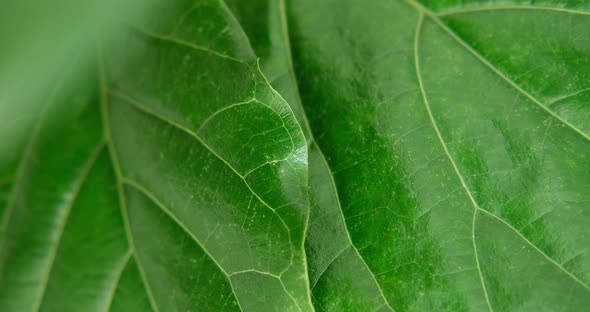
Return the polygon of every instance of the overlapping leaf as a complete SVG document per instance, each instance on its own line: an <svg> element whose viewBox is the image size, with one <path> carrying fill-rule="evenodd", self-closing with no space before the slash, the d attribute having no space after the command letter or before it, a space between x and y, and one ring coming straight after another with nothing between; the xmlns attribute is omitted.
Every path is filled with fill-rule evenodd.
<svg viewBox="0 0 590 312"><path fill-rule="evenodd" d="M579 311L590 304L590 262L587 255L590 190L590 67L589 6L584 2L558 1L525 2L441 1L285 1L279 0L227 1L232 12L219 0L152 0L141 4L155 13L123 22L116 38L101 43L97 73L80 76L74 59L51 91L42 94L38 122L25 148L0 154L0 207L2 211L0 245L0 309L10 311L128 311L233 310L254 311L505 311Z"/></svg>

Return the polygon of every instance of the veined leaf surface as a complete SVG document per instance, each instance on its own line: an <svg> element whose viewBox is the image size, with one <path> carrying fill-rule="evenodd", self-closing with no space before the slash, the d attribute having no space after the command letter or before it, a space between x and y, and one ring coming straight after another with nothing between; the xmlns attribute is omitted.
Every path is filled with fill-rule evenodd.
<svg viewBox="0 0 590 312"><path fill-rule="evenodd" d="M307 230L306 245L312 294L316 310L343 310L392 311L373 275L368 269L367 265L352 242L345 224L334 182L324 155L313 136L301 102L291 58L285 3L281 1L266 0L247 2L237 0L228 2L246 31L254 48L261 59L261 67L275 89L279 91L291 106L304 130L308 144L309 158L309 174L310 222ZM261 23L258 17L261 13L265 17Z"/></svg>
<svg viewBox="0 0 590 312"><path fill-rule="evenodd" d="M539 4L470 2L429 1L422 4L411 1L290 1L287 9L295 69L303 103L315 139L324 153L335 181L349 234L391 306L399 311L482 310L508 311L577 310L590 305L588 237L590 178L590 157L588 88L590 42L584 30L590 26L590 16L583 5L548 0ZM333 267L328 273L343 274ZM325 273L319 282L332 276Z"/></svg>
<svg viewBox="0 0 590 312"><path fill-rule="evenodd" d="M539 1L283 0L142 0L139 7L153 14L138 14L105 28L118 28L117 36L98 43L98 57L83 55L72 61L50 90L23 96L42 109L27 117L37 121L26 148L0 152L0 311L578 311L590 306L590 237L586 226L590 219L590 61L590 5L585 1L546 0ZM25 131L26 124L4 128ZM98 59L91 67L84 63L87 58ZM8 140L1 146L21 146Z"/></svg>
<svg viewBox="0 0 590 312"><path fill-rule="evenodd" d="M303 243L308 214L307 181L307 150L304 137L288 105L270 86L259 70L256 59L239 25L221 1L154 1L155 15L125 24L116 39L99 51L98 78L56 85L48 107L53 112L41 119L21 160L15 177L6 185L13 185L4 209L0 261L0 309L8 311L87 311L112 310L117 311L260 310L312 311ZM70 82L76 78L65 75L64 81Z"/></svg>

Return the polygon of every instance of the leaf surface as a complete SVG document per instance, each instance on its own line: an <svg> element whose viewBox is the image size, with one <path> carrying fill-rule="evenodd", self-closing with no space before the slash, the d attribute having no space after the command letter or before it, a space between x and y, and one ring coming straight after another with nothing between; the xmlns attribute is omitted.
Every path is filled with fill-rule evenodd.
<svg viewBox="0 0 590 312"><path fill-rule="evenodd" d="M306 135L309 153L309 190L311 214L307 232L306 245L312 294L316 310L368 310L391 311L391 307L387 303L379 286L357 249L352 243L345 224L334 182L325 158L313 136L302 105L294 73L290 48L285 3L281 1L271 1L263 0L254 2L232 1L228 2L246 31L254 48L261 59L261 67L266 76L270 77L273 87L280 92L291 106ZM263 14L266 18L260 20L259 14Z"/></svg>
<svg viewBox="0 0 590 312"><path fill-rule="evenodd" d="M307 150L304 137L287 103L271 87L261 73L252 50L238 23L221 1L179 1L154 1L151 5L157 14L131 21L121 27L117 37L99 51L98 75L78 82L78 76L70 74L58 83L47 107L51 112L42 117L22 158L4 209L0 250L0 309L10 311L115 311L260 310L312 311L304 249L304 233L309 212L307 193Z"/></svg>
<svg viewBox="0 0 590 312"><path fill-rule="evenodd" d="M21 124L0 125L2 145L16 147L0 151L0 311L562 311L577 311L590 305L589 212L590 195L590 36L590 5L582 0L507 1L289 0L142 0L135 15L104 27L103 34L119 30L99 44L97 64L86 65L87 54L71 60L58 79L18 98L29 99L26 107L40 107ZM21 137L33 123L27 141Z"/></svg>
<svg viewBox="0 0 590 312"><path fill-rule="evenodd" d="M588 193L590 182L587 90L590 44L584 34L570 29L588 29L590 17L582 4L546 1L539 4L434 1L423 4L409 1L350 1L292 1L286 6L295 68L303 104L316 142L325 155L336 186L349 235L391 305L395 310L494 310L499 311L576 310L590 302L587 253Z"/></svg>

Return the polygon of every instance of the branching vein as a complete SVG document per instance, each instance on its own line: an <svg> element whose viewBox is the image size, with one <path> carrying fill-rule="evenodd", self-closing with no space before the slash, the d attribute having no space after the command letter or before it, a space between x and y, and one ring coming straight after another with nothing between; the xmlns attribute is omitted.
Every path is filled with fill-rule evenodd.
<svg viewBox="0 0 590 312"><path fill-rule="evenodd" d="M354 244L347 227L338 192L333 175L325 156L316 140L313 136L313 133L302 102L297 84L295 83L294 87L297 100L296 100L303 112L302 116L305 127L310 138L307 138L318 151L327 171L335 194L341 220L347 237L348 242L366 268L370 275L387 307L392 311L394 311L385 295L381 286L377 281L374 274ZM279 5L281 13L281 18L283 34L287 49L288 56L289 70L290 73L294 82L297 82L295 74L288 30L286 12L284 0L279 0Z"/></svg>
<svg viewBox="0 0 590 312"><path fill-rule="evenodd" d="M448 158L453 168L472 204L474 208L473 210L472 225L472 232L471 234L473 246L476 265L479 274L482 290L484 294L487 305L490 311L493 311L488 295L480 265L479 260L475 237L475 224L477 212L479 208L477 204L465 182L463 177L460 172L458 167L455 162L450 153L434 118L427 97L421 75L419 57L418 53L419 49L419 39L424 16L425 15L421 12L419 16L418 22L416 27L414 45L414 56L417 78L427 112L430 120L444 151Z"/></svg>

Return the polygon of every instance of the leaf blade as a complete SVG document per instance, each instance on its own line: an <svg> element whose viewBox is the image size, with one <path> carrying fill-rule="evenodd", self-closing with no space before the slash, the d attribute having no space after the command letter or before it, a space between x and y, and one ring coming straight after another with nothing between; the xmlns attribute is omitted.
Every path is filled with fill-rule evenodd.
<svg viewBox="0 0 590 312"><path fill-rule="evenodd" d="M533 74L523 73L528 67L524 55L533 54L547 64L570 62L580 67L560 67L563 84L574 82L574 91L561 93L583 102L585 80L573 78L585 68L583 58L559 54L565 47L551 54L531 48L543 46L542 33L524 13L487 12L470 7L480 15L443 13L461 5L456 2L433 4L443 18L414 2L379 2L361 6L357 1L325 3L319 6L301 2L290 4L295 62L303 100L312 129L332 168L351 237L360 250L394 308L405 310L528 310L544 299L548 305L571 305L554 297L538 295L562 282L563 288L585 289L574 281L583 276L585 247L576 243L585 231L580 227L584 203L583 191L589 180L577 170L585 171L586 140L582 127L587 112L578 106L574 111L580 113L575 125L549 110L522 86ZM537 280L542 285L537 294L529 289L536 277L529 272L524 279L476 266L477 255L486 259L486 267L503 267L490 254L513 245L491 242L494 232L478 233L480 206L519 230L520 235L501 227L486 227L490 231L500 231L518 241L525 237L542 252L556 256L580 273L575 279L560 277ZM413 55L411 47L416 33L408 30L415 27L421 14L426 15L419 53ZM583 14L577 14L577 19L547 19L563 28L584 25ZM573 51L583 51L584 43L562 40L561 44ZM499 289L504 284L517 286L511 288L516 295L512 300ZM548 78L555 68L540 66L535 73L545 73ZM415 61L419 61L422 82L415 78ZM479 52L502 64L496 66L482 58ZM511 34L517 24L520 38L516 41ZM497 248L488 250L480 248L476 241ZM565 91L559 82L551 91ZM558 268L548 261L545 268ZM475 45L471 52L465 42ZM520 267L524 273L531 268ZM545 90L537 86L536 92Z"/></svg>

